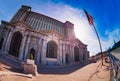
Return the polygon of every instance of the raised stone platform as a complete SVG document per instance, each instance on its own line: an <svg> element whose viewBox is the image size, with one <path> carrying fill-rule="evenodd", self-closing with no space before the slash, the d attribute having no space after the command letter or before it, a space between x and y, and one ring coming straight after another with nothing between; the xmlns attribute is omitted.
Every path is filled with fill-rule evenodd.
<svg viewBox="0 0 120 81"><path fill-rule="evenodd" d="M28 58L26 63L23 63L23 73L27 74L31 74L35 76L38 75L37 68L38 67L34 64L34 60L30 60Z"/></svg>

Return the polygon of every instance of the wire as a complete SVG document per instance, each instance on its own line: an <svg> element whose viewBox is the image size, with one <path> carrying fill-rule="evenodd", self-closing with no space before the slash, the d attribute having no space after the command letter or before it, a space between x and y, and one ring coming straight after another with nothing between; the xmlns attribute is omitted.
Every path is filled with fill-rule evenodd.
<svg viewBox="0 0 120 81"><path fill-rule="evenodd" d="M111 77L111 74L105 77L101 77L97 74L100 73L102 71L104 71L106 68L102 70L100 70L102 67L103 66L107 67L108 69L109 66L103 64L103 59L100 63L99 65L98 63L98 65L95 72L89 77L88 81L90 81L93 76L95 75L100 79L104 79L109 77L110 75ZM100 67L101 68L99 68L99 67Z"/></svg>
<svg viewBox="0 0 120 81"><path fill-rule="evenodd" d="M95 72L89 77L88 81L90 81L93 76L98 72L97 70L101 63L100 61L100 63L97 67Z"/></svg>

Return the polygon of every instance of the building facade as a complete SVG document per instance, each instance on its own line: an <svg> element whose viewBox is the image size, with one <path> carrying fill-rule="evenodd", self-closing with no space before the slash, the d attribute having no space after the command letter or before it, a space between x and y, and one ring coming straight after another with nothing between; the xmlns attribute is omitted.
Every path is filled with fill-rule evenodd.
<svg viewBox="0 0 120 81"><path fill-rule="evenodd" d="M57 20L41 14L31 11L31 7L23 5L17 12L10 21L11 22L1 21L0 34L0 52L11 55L19 59L24 61L27 59L31 59L35 60L35 63L41 65L63 65L79 63L87 64L88 62L89 53L87 50L87 45L83 44L80 40L75 37L74 26L75 25L68 21L67 21L64 23Z"/></svg>

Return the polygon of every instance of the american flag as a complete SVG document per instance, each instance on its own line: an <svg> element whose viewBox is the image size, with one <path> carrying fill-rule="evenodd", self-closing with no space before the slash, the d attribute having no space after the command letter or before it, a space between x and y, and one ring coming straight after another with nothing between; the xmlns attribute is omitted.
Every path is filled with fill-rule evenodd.
<svg viewBox="0 0 120 81"><path fill-rule="evenodd" d="M84 11L87 17L88 21L90 25L93 25L93 19L91 15L84 9Z"/></svg>

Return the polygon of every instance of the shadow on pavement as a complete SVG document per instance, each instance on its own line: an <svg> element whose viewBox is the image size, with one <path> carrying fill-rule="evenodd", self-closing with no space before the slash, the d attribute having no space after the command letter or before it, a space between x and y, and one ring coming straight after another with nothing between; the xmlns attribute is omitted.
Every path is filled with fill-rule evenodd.
<svg viewBox="0 0 120 81"><path fill-rule="evenodd" d="M83 68L83 65L77 64L78 65L65 66L60 67L62 66L46 66L48 67L44 66L38 66L38 73L43 74L68 74L73 72L81 68L82 66Z"/></svg>

